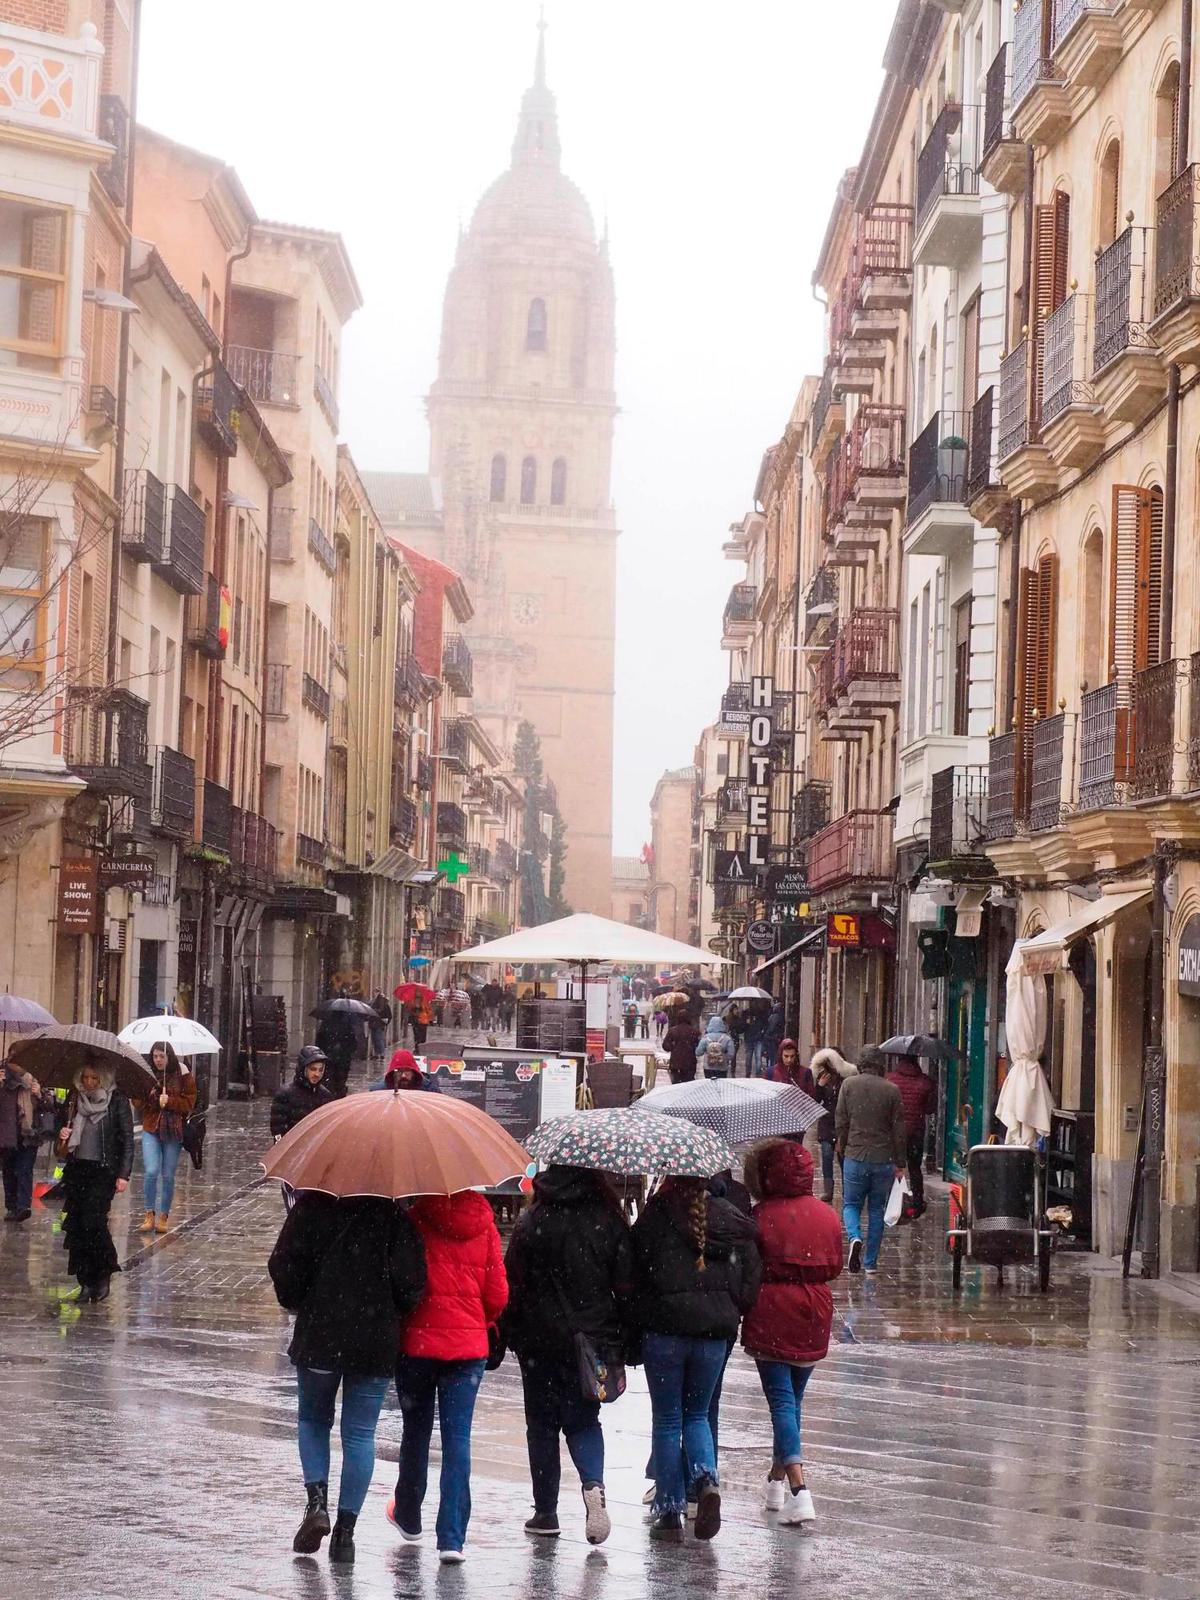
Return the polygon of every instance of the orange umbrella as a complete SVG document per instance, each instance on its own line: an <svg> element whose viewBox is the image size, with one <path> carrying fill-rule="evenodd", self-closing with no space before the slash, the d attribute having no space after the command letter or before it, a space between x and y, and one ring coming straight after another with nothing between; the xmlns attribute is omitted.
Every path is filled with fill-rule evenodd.
<svg viewBox="0 0 1200 1600"><path fill-rule="evenodd" d="M411 1092L362 1092L334 1102L308 1115L277 1143L262 1163L269 1177L280 1179L298 1190L315 1190L339 1197L366 1196L397 1198L426 1194L446 1194L493 1185L525 1173L531 1158L500 1124L473 1105L449 1096Z"/></svg>

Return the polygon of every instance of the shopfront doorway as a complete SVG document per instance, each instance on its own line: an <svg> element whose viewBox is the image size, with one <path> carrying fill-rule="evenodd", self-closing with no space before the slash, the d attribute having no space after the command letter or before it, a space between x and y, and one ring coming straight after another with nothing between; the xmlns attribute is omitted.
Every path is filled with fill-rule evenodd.
<svg viewBox="0 0 1200 1600"><path fill-rule="evenodd" d="M986 1056L986 981L982 966L982 940L949 938L949 952L952 964L947 986L946 1040L960 1053L956 1059L945 1063L945 1116L942 1159L943 1175L954 1182L966 1180L966 1155L971 1146L983 1141L988 1114Z"/></svg>

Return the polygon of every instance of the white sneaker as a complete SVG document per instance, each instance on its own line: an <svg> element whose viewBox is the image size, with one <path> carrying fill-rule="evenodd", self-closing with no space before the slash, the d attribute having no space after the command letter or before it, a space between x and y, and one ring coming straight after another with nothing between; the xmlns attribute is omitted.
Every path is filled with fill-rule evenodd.
<svg viewBox="0 0 1200 1600"><path fill-rule="evenodd" d="M464 1563L466 1558L462 1550L449 1549L439 1550L439 1561L443 1564L451 1565Z"/></svg>
<svg viewBox="0 0 1200 1600"><path fill-rule="evenodd" d="M642 1497L642 1504L646 1506L652 1505L657 1491L655 1483L651 1482L649 1486L645 1491Z"/></svg>
<svg viewBox="0 0 1200 1600"><path fill-rule="evenodd" d="M806 1488L792 1489L779 1516L779 1524L784 1525L798 1525L814 1522L817 1518L810 1490Z"/></svg>
<svg viewBox="0 0 1200 1600"><path fill-rule="evenodd" d="M607 1539L611 1531L611 1520L606 1508L605 1490L602 1484L592 1484L582 1489L582 1496L586 1510L585 1534L588 1544L599 1545Z"/></svg>
<svg viewBox="0 0 1200 1600"><path fill-rule="evenodd" d="M686 1508L685 1521L695 1521L697 1515L698 1505L697 1501L688 1500L686 1504Z"/></svg>
<svg viewBox="0 0 1200 1600"><path fill-rule="evenodd" d="M787 1485L784 1480L767 1479L764 1500L766 1510L770 1512L779 1512L784 1508Z"/></svg>

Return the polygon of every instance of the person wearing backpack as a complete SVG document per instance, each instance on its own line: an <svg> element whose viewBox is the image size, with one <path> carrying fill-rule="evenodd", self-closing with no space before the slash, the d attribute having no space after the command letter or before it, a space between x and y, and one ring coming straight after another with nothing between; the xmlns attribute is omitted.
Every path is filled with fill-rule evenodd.
<svg viewBox="0 0 1200 1600"><path fill-rule="evenodd" d="M714 1015L709 1019L705 1033L701 1037L696 1050L696 1061L698 1070L705 1078L724 1078L731 1074L735 1056L735 1045L725 1022L718 1016Z"/></svg>

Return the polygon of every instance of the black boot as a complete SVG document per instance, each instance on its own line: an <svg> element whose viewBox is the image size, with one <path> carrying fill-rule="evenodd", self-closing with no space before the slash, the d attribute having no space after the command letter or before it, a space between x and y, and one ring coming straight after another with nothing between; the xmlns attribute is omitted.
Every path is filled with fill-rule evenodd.
<svg viewBox="0 0 1200 1600"><path fill-rule="evenodd" d="M108 1299L110 1292L110 1275L104 1274L97 1282L91 1291L91 1300L96 1303Z"/></svg>
<svg viewBox="0 0 1200 1600"><path fill-rule="evenodd" d="M355 1560L355 1548L353 1534L358 1514L339 1509L329 1545L329 1558L331 1562L344 1565L353 1565Z"/></svg>
<svg viewBox="0 0 1200 1600"><path fill-rule="evenodd" d="M330 1531L330 1523L327 1506L327 1481L318 1481L305 1485L308 1498L305 1515L294 1537L293 1550L298 1553L312 1554L318 1551L322 1541Z"/></svg>

